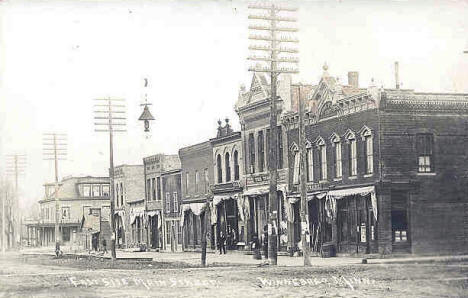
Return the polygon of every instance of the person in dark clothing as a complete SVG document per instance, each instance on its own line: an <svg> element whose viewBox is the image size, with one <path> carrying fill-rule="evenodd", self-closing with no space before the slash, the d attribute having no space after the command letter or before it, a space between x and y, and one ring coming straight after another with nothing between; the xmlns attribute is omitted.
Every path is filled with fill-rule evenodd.
<svg viewBox="0 0 468 298"><path fill-rule="evenodd" d="M97 251L98 244L97 240L97 236L94 234L93 233L92 240L92 249L95 251Z"/></svg>
<svg viewBox="0 0 468 298"><path fill-rule="evenodd" d="M262 246L265 259L266 258L268 258L268 227L266 224L264 227L263 237L263 241Z"/></svg>
<svg viewBox="0 0 468 298"><path fill-rule="evenodd" d="M261 258L260 249L260 245L258 237L256 233L254 233L252 237L252 249L254 252L254 256L253 254L254 259L260 260Z"/></svg>
<svg viewBox="0 0 468 298"><path fill-rule="evenodd" d="M226 254L226 246L225 248L226 236L223 234L225 233L221 231L220 234L219 239L218 243L219 241L219 249L221 255L223 253Z"/></svg>
<svg viewBox="0 0 468 298"><path fill-rule="evenodd" d="M106 245L107 245L105 237L102 242L103 250L104 253L107 253L107 249Z"/></svg>
<svg viewBox="0 0 468 298"><path fill-rule="evenodd" d="M60 248L60 244L57 240L56 244L55 253L57 258L63 255L63 253Z"/></svg>

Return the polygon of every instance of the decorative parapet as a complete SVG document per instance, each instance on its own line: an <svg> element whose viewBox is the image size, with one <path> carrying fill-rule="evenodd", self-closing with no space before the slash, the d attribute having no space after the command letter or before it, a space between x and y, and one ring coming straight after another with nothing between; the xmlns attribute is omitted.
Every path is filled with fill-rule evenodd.
<svg viewBox="0 0 468 298"><path fill-rule="evenodd" d="M415 111L445 112L468 113L468 94L440 93L413 93L391 92L385 92L384 96L385 100L385 110L406 111L410 110Z"/></svg>

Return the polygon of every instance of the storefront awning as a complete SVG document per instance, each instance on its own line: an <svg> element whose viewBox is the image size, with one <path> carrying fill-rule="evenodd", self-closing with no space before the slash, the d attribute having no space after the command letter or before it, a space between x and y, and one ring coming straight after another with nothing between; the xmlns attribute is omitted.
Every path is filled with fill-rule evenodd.
<svg viewBox="0 0 468 298"><path fill-rule="evenodd" d="M256 187L254 188L250 188L244 191L243 194L245 196L263 195L269 193L269 187L268 185L266 186ZM281 191L284 195L287 191L287 185L283 184L279 185L277 185L277 191Z"/></svg>
<svg viewBox="0 0 468 298"><path fill-rule="evenodd" d="M225 200L233 199L237 200L239 195L240 194L234 193L236 194L222 195L214 195L213 199L213 203L215 207L216 206L220 203Z"/></svg>
<svg viewBox="0 0 468 298"><path fill-rule="evenodd" d="M143 217L145 212L144 207L139 207L131 209L130 214L130 225L134 223L137 217Z"/></svg>
<svg viewBox="0 0 468 298"><path fill-rule="evenodd" d="M309 201L313 199L322 199L326 197L327 196L327 192L316 192L314 193L307 193L307 201ZM293 204L299 201L300 199L300 194L295 194L291 195L288 195L287 197L290 204Z"/></svg>
<svg viewBox="0 0 468 298"><path fill-rule="evenodd" d="M125 215L125 210L118 210L117 212L116 210L114 214L119 216L123 218Z"/></svg>
<svg viewBox="0 0 468 298"><path fill-rule="evenodd" d="M375 189L375 186L369 186L367 187L363 187L346 189L329 191L326 196L327 198L327 202L329 202L332 209L336 209L336 205L334 201L338 199L341 199L347 196L356 195L365 196L370 194L371 198L372 207L375 219L377 221L377 201Z"/></svg>
<svg viewBox="0 0 468 298"><path fill-rule="evenodd" d="M188 204L183 204L182 206L181 213L180 226L182 226L184 225L185 213L190 210L192 213L198 216L206 209L206 203L190 203Z"/></svg>

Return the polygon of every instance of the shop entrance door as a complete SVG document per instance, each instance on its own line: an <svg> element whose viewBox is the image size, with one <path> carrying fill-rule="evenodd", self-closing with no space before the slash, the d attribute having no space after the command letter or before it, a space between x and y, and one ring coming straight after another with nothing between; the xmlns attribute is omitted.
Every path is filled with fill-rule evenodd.
<svg viewBox="0 0 468 298"><path fill-rule="evenodd" d="M408 203L408 193L401 191L392 191L391 196L391 211L392 233L392 248L394 252L410 252L411 245L410 242L410 237Z"/></svg>
<svg viewBox="0 0 468 298"><path fill-rule="evenodd" d="M154 249L159 247L159 240L158 221L158 215L155 215L151 217L151 247Z"/></svg>

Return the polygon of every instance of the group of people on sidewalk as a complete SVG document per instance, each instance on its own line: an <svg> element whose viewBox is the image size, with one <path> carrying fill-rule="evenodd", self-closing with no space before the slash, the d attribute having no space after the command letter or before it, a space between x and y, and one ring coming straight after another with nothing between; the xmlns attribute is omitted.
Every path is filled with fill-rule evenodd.
<svg viewBox="0 0 468 298"><path fill-rule="evenodd" d="M93 234L92 243L92 250L93 250L97 252L98 250L98 237L95 237ZM107 243L105 238L104 237L101 243L102 243L102 251L105 255L107 252Z"/></svg>
<svg viewBox="0 0 468 298"><path fill-rule="evenodd" d="M263 254L265 258L268 258L268 229L266 225L265 224L263 233L261 238L261 246L260 243L260 239L259 239L257 234L253 233L251 246L254 251L256 251L260 252L260 248L264 249L263 250ZM226 242L227 240L226 236L223 231L221 231L218 238L218 245L219 253L222 254L226 254ZM232 242L233 238L235 235L233 232L233 235L230 235L230 242ZM229 244L232 245L232 243Z"/></svg>

